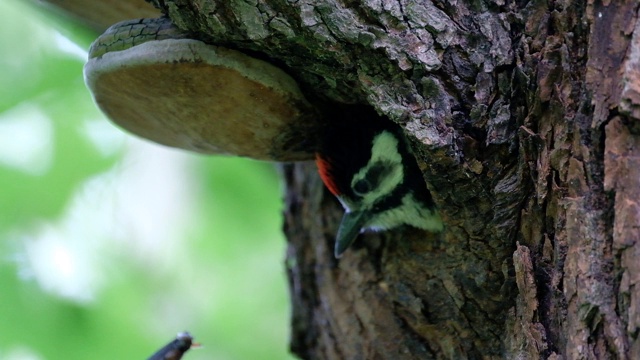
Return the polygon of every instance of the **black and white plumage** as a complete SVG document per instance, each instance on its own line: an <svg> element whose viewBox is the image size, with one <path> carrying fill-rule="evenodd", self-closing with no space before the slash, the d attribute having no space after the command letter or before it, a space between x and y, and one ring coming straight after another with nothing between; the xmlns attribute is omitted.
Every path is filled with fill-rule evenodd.
<svg viewBox="0 0 640 360"><path fill-rule="evenodd" d="M346 210L341 222L336 239L335 256L339 258L353 242L361 231L368 229L378 231L390 229L403 225L408 225L421 229L437 232L443 230L443 224L407 141L400 127L391 121L377 118L361 122L343 122L329 127L323 138L323 143L316 156L316 161L321 178L327 187L338 199Z"/></svg>

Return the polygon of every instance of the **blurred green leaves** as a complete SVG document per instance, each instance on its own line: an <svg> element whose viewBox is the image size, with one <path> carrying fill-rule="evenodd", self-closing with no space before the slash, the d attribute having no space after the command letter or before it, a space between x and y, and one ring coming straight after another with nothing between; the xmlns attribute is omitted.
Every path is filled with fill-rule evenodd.
<svg viewBox="0 0 640 360"><path fill-rule="evenodd" d="M188 329L205 348L189 352L185 359L286 359L289 320L283 259L285 243L281 231L280 183L271 165L240 159L195 156L134 139L108 123L96 109L82 79L83 52L93 37L58 19L50 18L23 2L12 0L0 3L0 70L0 270L0 359L143 359L180 332Z"/></svg>

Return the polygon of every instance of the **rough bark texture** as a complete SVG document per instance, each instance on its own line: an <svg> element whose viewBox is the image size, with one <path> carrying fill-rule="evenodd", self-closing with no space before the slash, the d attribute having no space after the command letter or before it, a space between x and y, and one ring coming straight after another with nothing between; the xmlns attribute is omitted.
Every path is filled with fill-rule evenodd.
<svg viewBox="0 0 640 360"><path fill-rule="evenodd" d="M594 359L640 358L640 240L639 221L640 141L637 134L640 103L640 34L637 1L508 1L314 0L300 1L270 0L166 0L157 2L178 26L214 44L229 46L272 61L297 79L309 98L328 107L338 103L367 105L405 128L447 229L436 236L411 229L362 236L339 262L332 257L333 239L343 209L325 192L312 164L285 165L283 172L287 182L285 229L290 242L287 258L293 305L292 350L302 358L317 359L537 358Z"/></svg>

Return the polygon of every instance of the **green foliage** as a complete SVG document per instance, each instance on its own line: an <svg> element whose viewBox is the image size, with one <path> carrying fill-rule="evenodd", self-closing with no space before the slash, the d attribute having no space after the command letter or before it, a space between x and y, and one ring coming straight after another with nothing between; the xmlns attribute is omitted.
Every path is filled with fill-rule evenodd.
<svg viewBox="0 0 640 360"><path fill-rule="evenodd" d="M280 185L272 165L248 160L198 156L160 147L132 137L111 125L96 109L82 79L83 52L93 36L18 1L0 2L0 69L0 182L0 359L144 359L181 331L189 330L205 348L190 351L185 359L286 359L289 317L283 260L285 243L281 231Z"/></svg>

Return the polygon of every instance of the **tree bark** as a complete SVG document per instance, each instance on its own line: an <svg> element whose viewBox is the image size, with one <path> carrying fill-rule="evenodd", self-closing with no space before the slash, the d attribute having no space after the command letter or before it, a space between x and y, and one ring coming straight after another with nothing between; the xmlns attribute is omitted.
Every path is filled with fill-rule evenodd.
<svg viewBox="0 0 640 360"><path fill-rule="evenodd" d="M367 106L405 128L429 188L445 222L446 231L435 235L409 228L364 236L338 261L332 255L334 237L343 209L323 188L312 163L282 165L286 182L285 231L289 240L287 263L293 306L291 350L306 359L550 358L615 359L640 358L640 240L639 219L640 142L638 135L640 112L640 30L637 1L442 1L230 0L161 0L155 1L181 29L193 32L209 43L228 46L271 61L296 78L308 97L322 106Z"/></svg>

